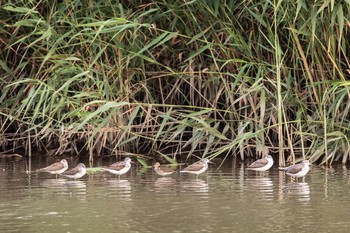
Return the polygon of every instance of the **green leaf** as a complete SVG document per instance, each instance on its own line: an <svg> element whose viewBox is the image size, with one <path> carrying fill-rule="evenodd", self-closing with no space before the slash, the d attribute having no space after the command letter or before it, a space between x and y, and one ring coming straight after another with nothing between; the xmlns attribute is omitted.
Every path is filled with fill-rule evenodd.
<svg viewBox="0 0 350 233"><path fill-rule="evenodd" d="M38 13L38 11L28 8L24 7L14 7L9 5L7 6L1 7L5 10L18 13L26 13L24 14Z"/></svg>

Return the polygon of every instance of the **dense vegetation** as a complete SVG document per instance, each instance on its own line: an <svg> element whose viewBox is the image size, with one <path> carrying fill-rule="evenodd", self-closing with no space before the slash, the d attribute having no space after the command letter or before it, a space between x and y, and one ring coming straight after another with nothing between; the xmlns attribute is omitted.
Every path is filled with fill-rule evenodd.
<svg viewBox="0 0 350 233"><path fill-rule="evenodd" d="M87 150L91 157L107 154L123 154L132 153L142 158L143 154L160 155L169 160L175 156L187 156L198 151L208 157L238 155L242 158L260 153L279 153L279 163L283 164L286 158L304 157L323 163L341 159L344 164L349 158L350 119L349 114L350 101L349 20L350 1L323 0L319 1L298 0L294 1L210 1L143 1L81 0L75 1L9 0L0 2L0 61L1 97L0 118L0 141L3 151L24 149L28 155L33 150L53 151L58 154L68 151L79 153Z"/></svg>

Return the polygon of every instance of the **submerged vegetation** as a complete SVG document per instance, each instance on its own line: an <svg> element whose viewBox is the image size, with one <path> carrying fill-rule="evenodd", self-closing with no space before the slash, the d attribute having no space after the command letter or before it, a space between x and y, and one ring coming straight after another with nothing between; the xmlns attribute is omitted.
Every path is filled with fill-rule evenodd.
<svg viewBox="0 0 350 233"><path fill-rule="evenodd" d="M349 160L350 118L349 114L350 102L349 19L350 1L276 1L143 1L139 0L121 1L62 0L50 1L33 0L29 1L8 0L0 2L0 61L1 97L0 118L0 141L3 151L23 149L30 155L32 150L52 151L57 155L66 151L80 153L87 150L91 158L105 154L125 154L132 153L142 158L142 154L160 155L171 161L174 155L189 156L197 151L209 157L238 155L242 157L269 152L279 154L279 164L284 164L285 159L293 160L301 156L326 164L338 159L345 163Z"/></svg>

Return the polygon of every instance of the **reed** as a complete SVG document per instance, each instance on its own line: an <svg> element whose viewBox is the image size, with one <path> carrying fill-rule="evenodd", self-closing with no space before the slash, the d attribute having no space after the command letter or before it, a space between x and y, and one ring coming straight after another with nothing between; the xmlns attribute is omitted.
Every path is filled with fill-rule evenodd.
<svg viewBox="0 0 350 233"><path fill-rule="evenodd" d="M349 159L349 73L349 4L341 1L223 1L126 1L64 1L26 1L10 0L5 3L1 1L0 48L1 107L0 112L0 143L4 151L23 149L30 155L33 150L41 150L57 154L68 152L80 154L87 150L90 157L112 154L120 155L132 153L141 160L153 156L160 156L172 163L179 156L190 156L197 151L208 157L239 155L243 158L261 153L279 153L279 165L302 156L325 164L340 160L345 164Z"/></svg>

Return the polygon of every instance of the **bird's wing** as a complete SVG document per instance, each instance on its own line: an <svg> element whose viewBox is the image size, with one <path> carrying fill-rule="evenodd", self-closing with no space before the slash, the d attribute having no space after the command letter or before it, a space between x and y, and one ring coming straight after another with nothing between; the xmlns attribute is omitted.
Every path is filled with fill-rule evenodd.
<svg viewBox="0 0 350 233"><path fill-rule="evenodd" d="M77 167L75 167L63 173L62 175L73 175L79 172L81 170Z"/></svg>
<svg viewBox="0 0 350 233"><path fill-rule="evenodd" d="M64 164L61 163L61 162L58 162L54 163L47 167L40 169L38 170L41 171L51 171L60 170L64 168Z"/></svg>
<svg viewBox="0 0 350 233"><path fill-rule="evenodd" d="M264 166L268 164L268 160L264 158L260 159L259 159L254 162L247 167L249 168L259 168Z"/></svg>
<svg viewBox="0 0 350 233"><path fill-rule="evenodd" d="M293 165L285 169L285 173L286 172L294 174L297 173L301 171L303 166L301 165L303 164L296 164L294 165Z"/></svg>
<svg viewBox="0 0 350 233"><path fill-rule="evenodd" d="M122 160L121 162L117 162L109 166L108 168L111 169L118 171L124 168L125 166L125 164Z"/></svg>
<svg viewBox="0 0 350 233"><path fill-rule="evenodd" d="M199 161L195 163L190 165L182 170L183 171L197 171L203 168L203 163L200 161Z"/></svg>
<svg viewBox="0 0 350 233"><path fill-rule="evenodd" d="M165 172L171 172L175 171L175 167L171 167L166 165L162 165L158 168L161 170Z"/></svg>

